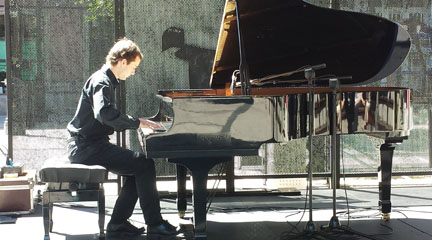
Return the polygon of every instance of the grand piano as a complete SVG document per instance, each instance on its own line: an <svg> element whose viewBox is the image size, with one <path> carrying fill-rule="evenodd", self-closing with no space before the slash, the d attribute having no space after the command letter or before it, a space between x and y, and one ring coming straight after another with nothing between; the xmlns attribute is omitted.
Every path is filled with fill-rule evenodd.
<svg viewBox="0 0 432 240"><path fill-rule="evenodd" d="M382 139L379 173L380 188L379 203L383 215L391 212L390 195L393 151L398 143L406 139L412 126L409 89L394 87L369 87L365 85L382 79L393 73L403 62L410 49L410 36L400 25L383 18L360 13L321 8L300 0L226 0L216 52L210 79L202 79L210 83L210 89L162 90L158 92L162 107L152 119L163 123L166 128L159 132L149 132L145 129L138 130L143 151L149 158L166 158L171 162L188 168L192 177L195 239L206 239L206 209L208 172L216 164L231 160L233 156L258 155L258 150L262 144L288 142L293 139L311 136L328 135L336 128L336 134L365 134ZM178 171L179 193L178 206L180 212L186 210L185 189L185 171ZM336 80L337 86L330 87Z"/></svg>

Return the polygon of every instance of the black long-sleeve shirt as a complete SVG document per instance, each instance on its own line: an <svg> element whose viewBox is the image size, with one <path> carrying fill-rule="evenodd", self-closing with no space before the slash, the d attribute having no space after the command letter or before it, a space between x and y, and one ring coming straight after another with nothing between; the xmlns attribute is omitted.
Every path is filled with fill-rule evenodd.
<svg viewBox="0 0 432 240"><path fill-rule="evenodd" d="M85 139L96 139L105 138L109 135L113 134L114 130L135 129L139 127L140 121L137 119L122 113L115 108L115 89L119 84L118 80L110 69L108 65L104 65L101 69L95 72L86 82L83 88L76 112L73 118L66 127L72 136L79 136Z"/></svg>

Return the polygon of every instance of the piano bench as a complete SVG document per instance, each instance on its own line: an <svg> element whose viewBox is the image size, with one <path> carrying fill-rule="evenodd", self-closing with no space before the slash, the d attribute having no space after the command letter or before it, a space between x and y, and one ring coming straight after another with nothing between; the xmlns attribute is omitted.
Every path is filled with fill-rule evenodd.
<svg viewBox="0 0 432 240"><path fill-rule="evenodd" d="M98 221L100 233L99 238L100 240L105 239L104 227L105 219L105 198L104 194L103 183L107 181L108 177L108 172L104 167L98 166L89 166L81 164L71 164L67 157L61 157L59 158L51 158L44 164L39 172L40 181L47 184L47 188L43 194L43 219L45 235L44 236L44 240L50 240L49 232L52 232L53 223L52 219L53 203L64 202L97 201L98 207L99 221Z"/></svg>

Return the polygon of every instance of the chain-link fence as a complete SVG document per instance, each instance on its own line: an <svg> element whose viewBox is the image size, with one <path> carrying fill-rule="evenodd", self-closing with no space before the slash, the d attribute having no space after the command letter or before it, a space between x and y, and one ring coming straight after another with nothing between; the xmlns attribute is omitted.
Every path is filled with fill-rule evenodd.
<svg viewBox="0 0 432 240"><path fill-rule="evenodd" d="M10 0L10 12L11 64L9 68L11 75L12 112L9 121L13 127L13 161L24 163L26 168L38 169L47 158L64 154L67 135L65 128L67 123L73 116L82 86L91 73L103 65L105 56L114 41L114 1L76 0ZM156 113L160 104L154 93L161 89L207 88L217 42L225 0L190 0L186 1L170 0L161 1L139 0L125 0L124 5L124 21L125 35L136 42L142 50L144 57L135 75L126 81L126 113L135 116L150 116ZM431 58L431 1L386 0L372 1L344 0L317 0L309 2L317 5L377 15L399 22L412 35L412 49L406 60L396 72L374 85L408 87L413 90L414 126L409 138L396 148L394 159L394 169L404 171L429 171L429 151L431 104L430 64ZM306 139L299 139L283 145L266 145L260 150L261 156L235 159L236 175L305 173L308 156ZM341 136L342 157L346 172L375 172L379 161L378 140L364 135ZM329 138L318 137L314 140L318 151L315 155L317 172L329 172ZM159 176L174 175L174 166L161 159L157 162ZM135 132L131 131L126 138L128 147L138 151L140 147Z"/></svg>

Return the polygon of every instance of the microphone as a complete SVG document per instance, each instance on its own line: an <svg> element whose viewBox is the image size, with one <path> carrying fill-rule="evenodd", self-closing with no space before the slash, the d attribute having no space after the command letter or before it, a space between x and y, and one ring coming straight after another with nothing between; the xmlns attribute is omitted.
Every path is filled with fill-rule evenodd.
<svg viewBox="0 0 432 240"><path fill-rule="evenodd" d="M305 70L305 71L308 70L317 70L321 69L326 68L326 64L324 63L316 65L306 67Z"/></svg>

